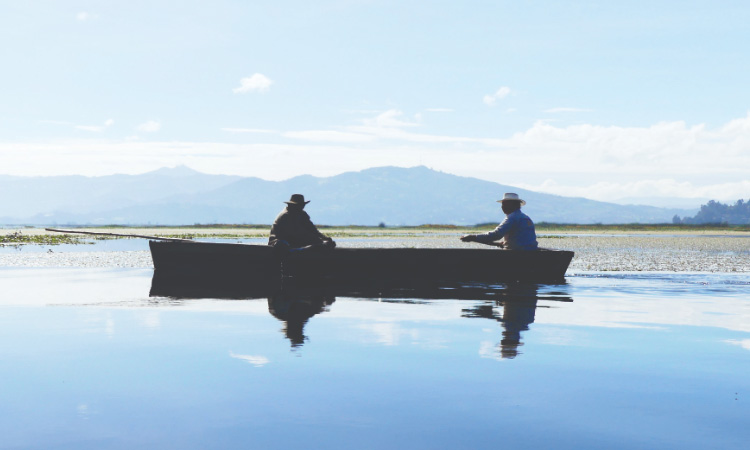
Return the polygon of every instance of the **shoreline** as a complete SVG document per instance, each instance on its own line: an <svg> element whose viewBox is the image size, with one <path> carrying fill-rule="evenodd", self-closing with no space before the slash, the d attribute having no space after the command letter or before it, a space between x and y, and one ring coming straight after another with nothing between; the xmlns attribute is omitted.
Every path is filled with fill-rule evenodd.
<svg viewBox="0 0 750 450"><path fill-rule="evenodd" d="M562 237L587 236L657 236L750 237L750 228L742 227L673 226L641 225L547 225L536 225L537 234L543 238L558 234ZM270 231L270 225L192 225L188 226L62 226L70 230L123 234L136 234L175 238L256 238L267 237ZM318 229L332 237L415 237L442 235L457 235L490 231L496 225L460 226L428 225L408 227L328 226L321 225ZM13 227L3 226L0 230L0 238L18 233L29 236L61 236L65 233L46 231L44 227ZM108 237L100 236L95 239L117 239L117 237ZM128 239L123 236L118 239Z"/></svg>

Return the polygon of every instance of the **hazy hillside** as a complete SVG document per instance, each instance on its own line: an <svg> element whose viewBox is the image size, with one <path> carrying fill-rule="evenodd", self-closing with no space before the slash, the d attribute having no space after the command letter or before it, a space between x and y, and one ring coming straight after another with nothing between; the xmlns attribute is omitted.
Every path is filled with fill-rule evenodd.
<svg viewBox="0 0 750 450"><path fill-rule="evenodd" d="M0 175L0 217L17 218L27 218L37 215L46 215L56 212L64 212L68 214L77 214L108 210L141 204L145 202L157 200L180 194L190 194L212 190L241 179L237 176L211 175L201 173L183 166L173 168L166 168L139 175L116 175L97 177L71 176L43 177L17 177Z"/></svg>
<svg viewBox="0 0 750 450"><path fill-rule="evenodd" d="M12 200L0 213L2 223L156 224L233 223L270 224L292 193L303 193L311 202L307 208L316 223L335 225L361 224L414 225L429 223L450 224L471 224L499 221L503 216L496 201L505 192L518 192L528 203L524 210L537 222L595 223L670 222L674 215L693 215L695 210L673 209L616 204L537 193L486 181L442 173L423 167L406 168L384 167L320 178L307 175L277 182L253 178L244 178L202 174L183 167L133 176L121 175L94 178L76 177L25 178L1 177L2 198ZM28 193L22 201L7 192L8 185Z"/></svg>

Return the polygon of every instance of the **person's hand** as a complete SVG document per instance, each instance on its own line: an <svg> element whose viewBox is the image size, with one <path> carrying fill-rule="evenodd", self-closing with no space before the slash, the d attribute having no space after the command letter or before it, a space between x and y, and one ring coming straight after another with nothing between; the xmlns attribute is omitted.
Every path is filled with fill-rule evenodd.
<svg viewBox="0 0 750 450"><path fill-rule="evenodd" d="M476 240L476 235L468 234L463 236L459 239L463 242L475 242Z"/></svg>

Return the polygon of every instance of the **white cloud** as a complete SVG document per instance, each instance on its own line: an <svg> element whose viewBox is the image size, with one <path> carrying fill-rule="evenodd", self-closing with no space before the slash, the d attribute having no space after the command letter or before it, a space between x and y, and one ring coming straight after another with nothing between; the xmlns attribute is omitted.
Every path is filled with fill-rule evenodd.
<svg viewBox="0 0 750 450"><path fill-rule="evenodd" d="M581 108L567 107L557 107L553 108L550 108L543 111L543 112L548 113L554 113L575 112L589 112L592 110L588 109Z"/></svg>
<svg viewBox="0 0 750 450"><path fill-rule="evenodd" d="M642 199L638 203L660 205L660 198L671 198L694 199L696 204L702 203L707 199L715 199L725 201L730 201L750 197L750 180L699 185L689 181L680 181L670 178L654 178L627 182L600 181L595 183L580 185L576 185L560 183L552 179L547 180L540 184L517 184L518 187L539 192L553 193L557 195L581 197L604 201L616 201L620 199Z"/></svg>
<svg viewBox="0 0 750 450"><path fill-rule="evenodd" d="M226 127L220 130L233 133L247 133L274 134L278 132L272 130L263 129L245 128L234 128Z"/></svg>
<svg viewBox="0 0 750 450"><path fill-rule="evenodd" d="M273 83L273 81L264 75L259 73L255 73L251 77L241 78L239 87L233 89L233 92L243 94L251 92L264 92L268 91Z"/></svg>
<svg viewBox="0 0 750 450"><path fill-rule="evenodd" d="M100 132L104 131L108 127L114 124L114 119L109 119L105 121L103 125L99 126L87 125L78 125L74 126L74 128L85 131L94 132ZM58 123L62 124L65 122L60 122Z"/></svg>
<svg viewBox="0 0 750 450"><path fill-rule="evenodd" d="M80 125L76 125L75 128L80 130L94 132L100 132L104 130L104 126L92 126Z"/></svg>
<svg viewBox="0 0 750 450"><path fill-rule="evenodd" d="M246 355L236 354L230 351L230 357L237 359L242 360L256 367L262 367L270 362L268 358L264 356L256 355Z"/></svg>
<svg viewBox="0 0 750 450"><path fill-rule="evenodd" d="M81 21L85 21L95 19L97 16L88 12L83 11L76 13L76 20Z"/></svg>
<svg viewBox="0 0 750 450"><path fill-rule="evenodd" d="M609 201L630 197L713 198L724 201L750 197L750 151L750 114L716 128L675 122L665 122L646 127L622 127L585 124L565 127L541 122L511 136L487 138L420 133L421 124L397 110L389 110L364 119L357 124L332 130L291 130L268 136L275 141L259 143L122 141L89 139L45 142L0 142L0 166L5 174L36 175L137 173L177 164L186 164L206 172L251 176L279 180L306 173L318 176L328 176L347 171L386 165L402 166L427 165L438 170L561 195L573 195ZM328 161L323 165L313 162Z"/></svg>
<svg viewBox="0 0 750 450"><path fill-rule="evenodd" d="M373 141L375 137L371 135L356 133L327 130L311 130L307 131L296 131L283 133L283 136L288 138L315 141L320 141L348 143L367 142Z"/></svg>
<svg viewBox="0 0 750 450"><path fill-rule="evenodd" d="M411 128L420 126L421 114L415 114L413 121L403 120L404 114L401 110L393 109L378 113L373 117L362 119L360 125L344 127L344 131L330 130L314 130L292 131L281 133L286 138L323 142L356 143L372 142L382 139L401 139L409 141L428 141L436 138L443 139L439 137L434 137L412 133L407 133L403 129Z"/></svg>
<svg viewBox="0 0 750 450"><path fill-rule="evenodd" d="M365 115L371 115L378 114L382 113L382 110L370 109L357 109L355 110L344 110L342 111L348 114Z"/></svg>
<svg viewBox="0 0 750 450"><path fill-rule="evenodd" d="M404 114L401 110L392 109L387 111L378 113L375 117L363 119L360 125L349 126L344 128L349 132L370 135L379 140L389 140L393 141L400 140L404 142L446 144L452 143L457 144L473 144L490 145L498 143L502 141L495 139L490 139L437 135L426 134L409 131L409 129L421 126L421 116L417 114L414 121L402 120Z"/></svg>
<svg viewBox="0 0 750 450"><path fill-rule="evenodd" d="M147 132L156 132L160 130L161 126L160 122L151 120L141 124L135 127L136 131Z"/></svg>
<svg viewBox="0 0 750 450"><path fill-rule="evenodd" d="M457 137L423 134L411 132L407 129L420 126L421 115L415 115L415 121L402 120L404 114L401 110L392 109L379 113L375 117L363 119L361 125L357 125L345 127L346 131L362 135L368 135L372 136L373 140L401 140L405 142L439 143L479 142L483 140L474 138Z"/></svg>
<svg viewBox="0 0 750 450"><path fill-rule="evenodd" d="M381 113L372 119L366 119L362 122L366 125L385 128L391 128L414 127L419 125L418 123L399 120L404 114L401 110L392 109Z"/></svg>
<svg viewBox="0 0 750 450"><path fill-rule="evenodd" d="M745 134L744 138L747 138L747 133L750 132L750 112L749 114L745 117L732 120L721 129L721 133L726 133L732 135L741 135Z"/></svg>
<svg viewBox="0 0 750 450"><path fill-rule="evenodd" d="M490 106L494 106L497 102L497 101L502 99L506 97L511 93L511 89L506 86L502 86L493 94L484 95L483 99L484 103Z"/></svg>

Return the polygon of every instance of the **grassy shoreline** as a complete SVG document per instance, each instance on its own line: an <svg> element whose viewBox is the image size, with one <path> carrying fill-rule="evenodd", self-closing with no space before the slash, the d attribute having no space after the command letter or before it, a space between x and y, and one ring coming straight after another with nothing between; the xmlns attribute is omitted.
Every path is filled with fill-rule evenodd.
<svg viewBox="0 0 750 450"><path fill-rule="evenodd" d="M538 239L540 247L574 251L575 255L569 271L638 272L645 271L750 273L750 249L748 232L716 227L568 226L551 228L538 226ZM343 248L487 248L478 244L460 242L458 238L461 234L486 230L493 227L429 227L324 227L323 232L336 238ZM59 251L50 249L43 252L17 252L0 254L0 266L87 267L151 267L151 260L145 245L136 245L137 251L108 252L105 256L77 251ZM185 227L119 227L75 228L79 231L87 230L101 232L204 239L224 239L229 242L253 239L258 243L266 243L269 226L215 226ZM51 246L58 244L92 244L107 237L57 233L46 231L42 228L0 229L0 247ZM98 251L96 246L92 246L92 253Z"/></svg>
<svg viewBox="0 0 750 450"><path fill-rule="evenodd" d="M588 225L540 223L536 225L537 233L545 237L580 235L692 235L717 236L750 236L750 226L690 225L655 224ZM134 234L182 238L260 238L268 236L270 225L253 225L211 224L207 225L164 226L124 226L118 225L96 226L67 226L63 228L72 230L122 234ZM395 227L359 226L318 226L324 233L333 237L411 237L415 238L440 234L461 234L485 232L494 228L497 224L484 224L474 226L430 225ZM41 227L14 227L0 229L0 244L35 244L52 245L64 243L84 243L85 239L114 239L117 237L87 237L83 235L66 235L62 233L48 231Z"/></svg>

